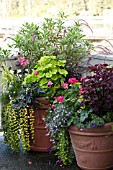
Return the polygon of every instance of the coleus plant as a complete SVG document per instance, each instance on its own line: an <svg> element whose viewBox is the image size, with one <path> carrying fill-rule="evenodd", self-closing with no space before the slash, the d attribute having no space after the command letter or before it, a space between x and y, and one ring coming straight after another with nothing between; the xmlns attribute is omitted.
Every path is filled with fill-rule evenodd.
<svg viewBox="0 0 113 170"><path fill-rule="evenodd" d="M81 123L85 124L86 123L88 127L102 126L104 123L108 122L113 121L113 67L105 63L104 64L100 64L92 66L89 67L89 71L90 75L82 79L82 99L83 97L81 104L83 107L82 112L83 110L87 111L92 110L90 115L87 114L86 119L83 120L85 121Z"/></svg>

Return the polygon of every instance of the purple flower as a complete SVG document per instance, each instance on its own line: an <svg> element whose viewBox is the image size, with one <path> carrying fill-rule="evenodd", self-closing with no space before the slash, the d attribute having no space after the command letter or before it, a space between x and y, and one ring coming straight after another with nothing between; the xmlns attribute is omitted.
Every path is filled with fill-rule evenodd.
<svg viewBox="0 0 113 170"><path fill-rule="evenodd" d="M95 126L94 122L93 124L92 122L91 127L94 128Z"/></svg>
<svg viewBox="0 0 113 170"><path fill-rule="evenodd" d="M101 122L98 123L99 126L103 126L103 123Z"/></svg>
<svg viewBox="0 0 113 170"><path fill-rule="evenodd" d="M55 167L57 165L61 166L62 168L63 164L62 160L57 160L55 165L53 166Z"/></svg>
<svg viewBox="0 0 113 170"><path fill-rule="evenodd" d="M49 146L47 149L46 147L46 152L52 151L51 150L51 148Z"/></svg>

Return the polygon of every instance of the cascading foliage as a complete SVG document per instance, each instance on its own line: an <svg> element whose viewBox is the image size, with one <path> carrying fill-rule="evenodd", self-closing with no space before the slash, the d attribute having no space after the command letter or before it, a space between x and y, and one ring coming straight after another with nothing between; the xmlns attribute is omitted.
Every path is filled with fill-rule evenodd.
<svg viewBox="0 0 113 170"><path fill-rule="evenodd" d="M26 151L30 150L29 140L30 140L29 136L31 135L33 139L34 137L34 130L33 126L34 122L34 112L32 108L29 109L29 116L28 113L27 108L21 108L19 111L15 109L10 108L12 107L12 100L7 106L5 109L3 108L2 116L3 122L2 120L2 125L4 133L4 139L5 141L10 147L13 151L19 151L21 146L21 141L24 151ZM29 121L30 123L30 124L28 123Z"/></svg>

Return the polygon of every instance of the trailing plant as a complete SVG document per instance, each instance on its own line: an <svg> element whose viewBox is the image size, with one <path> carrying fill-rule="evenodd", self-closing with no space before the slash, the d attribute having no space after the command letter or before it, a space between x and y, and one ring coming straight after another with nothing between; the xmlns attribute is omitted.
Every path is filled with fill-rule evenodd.
<svg viewBox="0 0 113 170"><path fill-rule="evenodd" d="M2 126L4 133L4 137L5 141L9 144L13 151L18 151L20 148L20 143L22 140L22 145L25 151L28 151L30 148L29 141L29 137L33 138L34 136L34 127L33 129L34 121L34 112L32 106L32 105L34 98L39 96L41 94L42 96L44 92L39 88L36 87L38 86L34 83L27 85L22 85L23 79L26 73L25 74L25 69L14 71L4 66L2 71L3 87L3 91L1 96L2 106Z"/></svg>
<svg viewBox="0 0 113 170"><path fill-rule="evenodd" d="M34 130L33 126L34 122L34 112L32 108L30 108L30 113L28 116L27 109L28 108L21 108L19 111L15 109L11 109L12 105L12 100L10 103L9 102L4 110L3 108L2 116L3 122L2 120L2 125L4 133L4 139L5 141L10 147L13 151L19 151L21 149L21 145L20 141L22 141L22 145L24 149L24 151L26 151L30 150L29 139L30 134L34 139ZM30 124L28 123L29 121L30 123Z"/></svg>
<svg viewBox="0 0 113 170"><path fill-rule="evenodd" d="M60 160L61 160L64 165L68 165L72 164L72 161L73 157L71 151L71 147L70 138L68 133L65 129L61 129L60 134L59 132L59 136L57 136L56 140L58 141L56 150L56 154Z"/></svg>

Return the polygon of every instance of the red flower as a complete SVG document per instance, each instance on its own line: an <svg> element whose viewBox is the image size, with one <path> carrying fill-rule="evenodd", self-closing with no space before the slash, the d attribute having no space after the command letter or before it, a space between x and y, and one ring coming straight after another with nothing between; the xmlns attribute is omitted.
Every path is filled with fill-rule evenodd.
<svg viewBox="0 0 113 170"><path fill-rule="evenodd" d="M33 163L30 161L28 161L28 164L31 165Z"/></svg>
<svg viewBox="0 0 113 170"><path fill-rule="evenodd" d="M62 102L64 101L64 96L60 96L56 97L57 101Z"/></svg>
<svg viewBox="0 0 113 170"><path fill-rule="evenodd" d="M68 81L68 83L73 84L77 83L79 81L75 78L69 78Z"/></svg>
<svg viewBox="0 0 113 170"><path fill-rule="evenodd" d="M51 107L53 110L55 106L54 105L53 103L51 106Z"/></svg>

